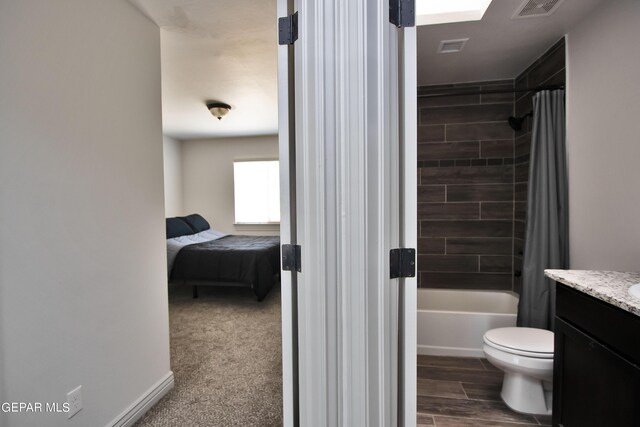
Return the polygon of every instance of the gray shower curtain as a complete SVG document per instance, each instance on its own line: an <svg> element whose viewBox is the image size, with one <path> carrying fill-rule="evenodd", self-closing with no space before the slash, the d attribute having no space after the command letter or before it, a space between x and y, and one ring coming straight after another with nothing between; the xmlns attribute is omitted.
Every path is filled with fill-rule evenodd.
<svg viewBox="0 0 640 427"><path fill-rule="evenodd" d="M555 310L555 283L544 276L544 269L565 269L568 265L568 188L566 167L564 90L542 91L534 96L533 122L527 204L526 229L521 292L518 313L518 325L553 330Z"/></svg>

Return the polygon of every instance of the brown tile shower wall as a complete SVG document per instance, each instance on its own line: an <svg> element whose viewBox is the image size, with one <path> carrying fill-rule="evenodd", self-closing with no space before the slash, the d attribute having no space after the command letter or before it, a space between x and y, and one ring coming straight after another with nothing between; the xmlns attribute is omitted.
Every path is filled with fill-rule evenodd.
<svg viewBox="0 0 640 427"><path fill-rule="evenodd" d="M507 123L507 118L514 113L514 95L510 93L502 94L450 96L426 99L419 97L418 156L418 219L419 225L418 262L419 286L433 288L478 289L498 289L511 290L513 285L514 145L514 133ZM446 93L450 91L513 88L514 80L418 87L418 93Z"/></svg>
<svg viewBox="0 0 640 427"><path fill-rule="evenodd" d="M527 200L529 161L529 154L531 146L531 131L532 121L530 116L525 122L522 131L516 132L515 138L514 157L515 171L514 175L515 203L514 216L513 263L516 274L514 282L514 291L519 292L521 288L521 277L516 273L522 271L522 267L525 238L525 227ZM516 88L523 88L536 87L542 85L565 85L565 43L564 38L559 41L538 59L531 64L515 81ZM532 111L533 106L532 101L534 93L529 92L516 94L515 110L516 116L520 117Z"/></svg>

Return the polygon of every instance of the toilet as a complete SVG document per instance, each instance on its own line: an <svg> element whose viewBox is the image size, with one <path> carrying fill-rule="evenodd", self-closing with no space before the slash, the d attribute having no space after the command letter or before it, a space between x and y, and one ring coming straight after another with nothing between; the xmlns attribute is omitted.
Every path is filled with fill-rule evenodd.
<svg viewBox="0 0 640 427"><path fill-rule="evenodd" d="M554 334L549 331L540 329L520 327L508 327L489 330L484 335L484 352L488 361L496 367L504 372L504 377L501 395L504 402L512 409L518 412L529 414L547 415L551 414L552 404L552 389L554 342Z"/></svg>

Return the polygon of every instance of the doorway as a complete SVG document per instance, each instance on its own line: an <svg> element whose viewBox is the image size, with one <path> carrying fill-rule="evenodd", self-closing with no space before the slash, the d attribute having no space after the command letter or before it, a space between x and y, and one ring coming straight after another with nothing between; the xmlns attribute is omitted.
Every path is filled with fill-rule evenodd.
<svg viewBox="0 0 640 427"><path fill-rule="evenodd" d="M167 239L171 363L176 387L139 421L138 426L170 425L282 426L282 353L279 237L280 230L277 76L276 1L257 2L248 0L226 2L169 0L165 1L133 0L135 4L160 27ZM173 232L173 223L185 223L191 230Z"/></svg>

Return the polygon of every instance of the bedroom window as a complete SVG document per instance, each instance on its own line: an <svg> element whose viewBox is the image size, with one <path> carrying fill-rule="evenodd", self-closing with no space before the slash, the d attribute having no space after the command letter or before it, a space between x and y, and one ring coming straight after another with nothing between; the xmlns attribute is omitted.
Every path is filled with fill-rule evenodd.
<svg viewBox="0 0 640 427"><path fill-rule="evenodd" d="M280 218L279 161L234 161L234 183L235 217L235 224L259 224L280 223Z"/></svg>

